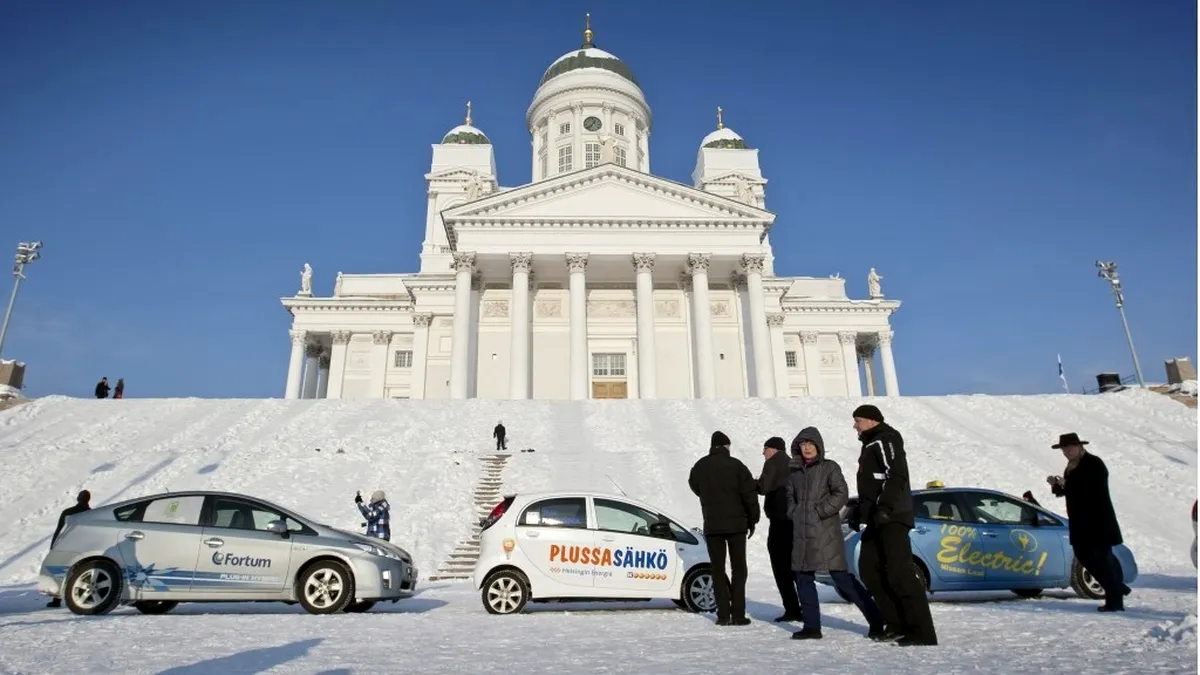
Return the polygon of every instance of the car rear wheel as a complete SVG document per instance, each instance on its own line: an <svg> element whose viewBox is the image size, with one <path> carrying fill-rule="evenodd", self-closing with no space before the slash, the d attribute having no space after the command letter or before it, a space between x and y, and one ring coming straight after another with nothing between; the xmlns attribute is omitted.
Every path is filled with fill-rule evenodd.
<svg viewBox="0 0 1200 675"><path fill-rule="evenodd" d="M108 560L98 559L79 564L72 570L65 584L65 601L69 610L78 615L101 615L112 611L120 602L123 582L120 570L115 564Z"/></svg>
<svg viewBox="0 0 1200 675"><path fill-rule="evenodd" d="M372 609L376 602L377 601L364 601L360 602L356 602L349 605L345 608L345 612L350 613L364 613Z"/></svg>
<svg viewBox="0 0 1200 675"><path fill-rule="evenodd" d="M331 614L343 611L352 601L354 594L354 581L348 569L342 563L326 560L317 563L307 569L298 581L297 596L300 605L310 614Z"/></svg>
<svg viewBox="0 0 1200 675"><path fill-rule="evenodd" d="M1071 580L1070 581L1072 589L1081 597L1097 600L1103 600L1106 594L1104 589L1099 583L1083 566L1078 559L1075 559L1072 564Z"/></svg>
<svg viewBox="0 0 1200 675"><path fill-rule="evenodd" d="M685 577L681 590L683 604L685 609L694 613L708 613L715 612L717 608L711 568L701 567L693 570Z"/></svg>
<svg viewBox="0 0 1200 675"><path fill-rule="evenodd" d="M482 587L481 598L485 608L490 614L503 615L520 613L529 601L531 591L528 583L523 575L514 570L502 570L489 576Z"/></svg>
<svg viewBox="0 0 1200 675"><path fill-rule="evenodd" d="M1035 598L1041 596L1044 589L1011 589L1012 592L1019 597L1029 599Z"/></svg>
<svg viewBox="0 0 1200 675"><path fill-rule="evenodd" d="M132 604L139 612L149 615L161 615L169 612L179 604L177 601L137 601Z"/></svg>

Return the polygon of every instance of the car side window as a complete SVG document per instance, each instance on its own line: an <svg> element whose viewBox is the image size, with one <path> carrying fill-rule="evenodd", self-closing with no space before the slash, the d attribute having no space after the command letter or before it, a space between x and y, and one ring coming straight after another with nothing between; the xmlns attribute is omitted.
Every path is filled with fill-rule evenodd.
<svg viewBox="0 0 1200 675"><path fill-rule="evenodd" d="M629 533L649 536L651 524L659 521L659 517L655 514L634 505L606 499L594 499L595 516L598 530L622 533Z"/></svg>
<svg viewBox="0 0 1200 675"><path fill-rule="evenodd" d="M526 508L519 519L517 525L522 526L549 527L587 529L587 523L586 498L559 498L543 500L535 503Z"/></svg>
<svg viewBox="0 0 1200 675"><path fill-rule="evenodd" d="M187 525L199 525L204 500L203 496L169 496L151 501L146 506L140 522Z"/></svg>
<svg viewBox="0 0 1200 675"><path fill-rule="evenodd" d="M1018 500L994 494L974 492L968 492L963 494L966 505L973 513L977 522L1005 525L1024 525L1031 526L1039 523L1038 510L1026 503Z"/></svg>
<svg viewBox="0 0 1200 675"><path fill-rule="evenodd" d="M922 494L914 496L915 515L919 518L935 520L964 522L965 519L953 495L946 493L933 493L929 494Z"/></svg>
<svg viewBox="0 0 1200 675"><path fill-rule="evenodd" d="M113 513L116 520L123 522L142 522L146 509L151 502L146 501L133 504L127 505L114 509Z"/></svg>
<svg viewBox="0 0 1200 675"><path fill-rule="evenodd" d="M267 532L269 523L276 520L285 520L289 531L298 532L304 529L300 523L260 504L248 501L226 497L212 497L212 506L205 526L212 527L260 531Z"/></svg>

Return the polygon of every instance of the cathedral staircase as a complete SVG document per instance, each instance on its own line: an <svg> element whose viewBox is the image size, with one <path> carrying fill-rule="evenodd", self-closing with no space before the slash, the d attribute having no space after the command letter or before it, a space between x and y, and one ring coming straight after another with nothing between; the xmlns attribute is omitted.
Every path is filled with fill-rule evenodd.
<svg viewBox="0 0 1200 675"><path fill-rule="evenodd" d="M512 453L496 453L485 456L482 460L483 471L476 484L473 494L474 513L476 517L472 519L470 537L460 541L439 568L437 572L429 577L429 581L438 581L453 580L458 581L470 579L480 555L480 520L487 517L491 511L502 499L503 470Z"/></svg>

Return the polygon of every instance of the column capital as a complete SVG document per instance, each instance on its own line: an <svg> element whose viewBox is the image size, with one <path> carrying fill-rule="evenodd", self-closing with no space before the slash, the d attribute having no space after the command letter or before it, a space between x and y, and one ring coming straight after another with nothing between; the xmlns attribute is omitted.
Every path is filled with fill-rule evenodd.
<svg viewBox="0 0 1200 675"><path fill-rule="evenodd" d="M306 345L308 332L305 330L290 329L289 332L290 339L293 346L302 346Z"/></svg>
<svg viewBox="0 0 1200 675"><path fill-rule="evenodd" d="M739 290L747 288L747 275L743 273L735 271L730 275L730 283L734 290Z"/></svg>
<svg viewBox="0 0 1200 675"><path fill-rule="evenodd" d="M869 341L864 341L856 344L856 353L858 357L865 360L869 360L873 358L876 349L874 343Z"/></svg>
<svg viewBox="0 0 1200 675"><path fill-rule="evenodd" d="M509 254L510 264L513 273L524 272L528 273L532 269L533 255L531 252L517 252Z"/></svg>
<svg viewBox="0 0 1200 675"><path fill-rule="evenodd" d="M711 254L701 253L688 253L687 264L688 269L692 275L699 273L707 273L710 267L711 261Z"/></svg>
<svg viewBox="0 0 1200 675"><path fill-rule="evenodd" d="M632 256L632 263L637 271L652 271L655 263L655 253L634 253Z"/></svg>
<svg viewBox="0 0 1200 675"><path fill-rule="evenodd" d="M383 330L373 332L372 336L374 345L389 345L393 334L393 331Z"/></svg>
<svg viewBox="0 0 1200 675"><path fill-rule="evenodd" d="M469 272L473 272L476 262L476 253L472 252L455 252L453 255L453 260L451 264L452 268L457 271L461 271L465 270Z"/></svg>
<svg viewBox="0 0 1200 675"><path fill-rule="evenodd" d="M337 345L347 345L350 341L352 333L349 331L332 331L331 336L332 344Z"/></svg>
<svg viewBox="0 0 1200 675"><path fill-rule="evenodd" d="M323 352L319 358L318 363L318 368L324 370L328 370L330 366L331 356L328 352Z"/></svg>
<svg viewBox="0 0 1200 675"><path fill-rule="evenodd" d="M838 336L839 340L842 345L850 345L852 346L857 344L857 338L858 334L857 331L839 331Z"/></svg>
<svg viewBox="0 0 1200 675"><path fill-rule="evenodd" d="M784 325L786 319L786 315L782 313L773 313L767 315L767 324L771 327L780 327Z"/></svg>
<svg viewBox="0 0 1200 675"><path fill-rule="evenodd" d="M890 347L893 341L894 335L894 331L888 330L886 331L880 331L876 334L879 345L887 347Z"/></svg>
<svg viewBox="0 0 1200 675"><path fill-rule="evenodd" d="M307 358L319 358L323 352L323 349L321 345L312 343L308 343L305 349L305 354Z"/></svg>
<svg viewBox="0 0 1200 675"><path fill-rule="evenodd" d="M585 272L588 262L588 253L567 253L565 257L569 272Z"/></svg>
<svg viewBox="0 0 1200 675"><path fill-rule="evenodd" d="M801 342L806 345L814 345L818 343L820 333L817 331L801 331L800 334Z"/></svg>
<svg viewBox="0 0 1200 675"><path fill-rule="evenodd" d="M755 273L762 274L765 262L765 254L754 254L748 253L742 255L740 261L740 265L748 273Z"/></svg>
<svg viewBox="0 0 1200 675"><path fill-rule="evenodd" d="M428 328L431 324L434 315L430 312L426 313L415 313L412 315L412 319L414 327L423 328Z"/></svg>

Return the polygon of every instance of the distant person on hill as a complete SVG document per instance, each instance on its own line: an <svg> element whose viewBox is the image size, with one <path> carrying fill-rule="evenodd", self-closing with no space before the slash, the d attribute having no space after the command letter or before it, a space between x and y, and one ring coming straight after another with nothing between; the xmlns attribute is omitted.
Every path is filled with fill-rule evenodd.
<svg viewBox="0 0 1200 675"><path fill-rule="evenodd" d="M1065 498L1069 527L1069 536L1075 557L1105 590L1105 601L1098 611L1107 612L1124 611L1123 598L1130 593L1129 587L1124 584L1121 566L1112 551L1113 547L1124 542L1112 502L1108 485L1108 473L1105 463L1097 456L1086 451L1085 447L1089 442L1080 439L1076 433L1061 434L1059 442L1050 447L1061 450L1068 462L1063 476L1048 476L1047 481L1054 495Z"/></svg>
<svg viewBox="0 0 1200 675"><path fill-rule="evenodd" d="M103 377L95 386L94 394L97 399L105 399L109 396L110 387L106 377Z"/></svg>
<svg viewBox="0 0 1200 675"><path fill-rule="evenodd" d="M119 399L123 398L123 394L125 386L123 378L119 378L117 382L114 392L113 397L115 399Z"/></svg>
<svg viewBox="0 0 1200 675"><path fill-rule="evenodd" d="M376 490L372 494L368 504L364 506L361 493L356 492L355 501L360 513L368 520L365 524L368 536L390 541L390 506L386 499L385 494L382 490Z"/></svg>
<svg viewBox="0 0 1200 675"><path fill-rule="evenodd" d="M769 522L766 544L772 570L784 610L783 615L777 618L776 622L795 622L801 620L801 609L798 599L798 589L796 585L796 576L792 570L792 522L788 519L787 506L788 460L785 440L780 437L773 437L766 440L763 449L764 465L756 485L758 494L764 496L763 513Z"/></svg>
<svg viewBox="0 0 1200 675"><path fill-rule="evenodd" d="M885 423L883 415L875 405L866 404L858 407L852 414L855 429L862 444L856 478L859 506L856 523L865 526L860 543L859 573L883 614L886 627L877 640L895 640L902 646L937 645L937 638L925 589L913 571L913 556L909 534L913 528L915 515L905 449L899 432Z"/></svg>
<svg viewBox="0 0 1200 675"><path fill-rule="evenodd" d="M496 450L501 451L506 450L506 430L501 421L498 421L497 425L494 427L493 436L496 441Z"/></svg>
<svg viewBox="0 0 1200 675"><path fill-rule="evenodd" d="M717 606L717 626L742 626L750 624L750 619L745 616L745 587L747 579L746 544L760 518L760 510L756 492L756 482L746 465L730 454L731 441L724 433L717 431L712 434L709 453L697 461L691 470L688 481L690 488L700 498L706 544L710 556L715 597ZM732 578L727 577L725 572L727 551Z"/></svg>
<svg viewBox="0 0 1200 675"><path fill-rule="evenodd" d="M60 514L56 528L51 538L51 547L53 547L54 543L66 524L66 519L70 516L90 510L90 492L87 490L83 490L78 493L76 504L68 508L63 510ZM61 606L61 598L55 596L47 605L47 607L56 608Z"/></svg>

